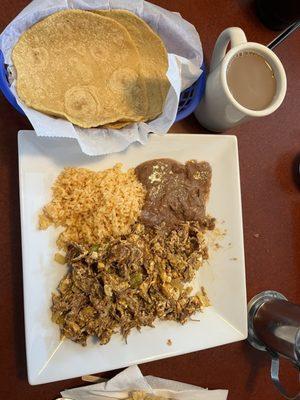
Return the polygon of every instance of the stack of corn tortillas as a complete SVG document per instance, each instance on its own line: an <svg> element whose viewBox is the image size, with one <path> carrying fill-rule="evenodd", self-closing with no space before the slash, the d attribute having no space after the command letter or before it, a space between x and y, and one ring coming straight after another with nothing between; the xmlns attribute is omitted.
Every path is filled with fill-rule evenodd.
<svg viewBox="0 0 300 400"><path fill-rule="evenodd" d="M65 118L77 125L84 128L103 126L118 129L135 122L152 120L161 114L169 88L169 82L166 76L168 65L167 53L163 42L144 21L131 12L122 10L100 11L65 10L55 13L34 25L23 34L13 49L12 58L17 74L16 88L19 97L26 105L47 114Z"/></svg>

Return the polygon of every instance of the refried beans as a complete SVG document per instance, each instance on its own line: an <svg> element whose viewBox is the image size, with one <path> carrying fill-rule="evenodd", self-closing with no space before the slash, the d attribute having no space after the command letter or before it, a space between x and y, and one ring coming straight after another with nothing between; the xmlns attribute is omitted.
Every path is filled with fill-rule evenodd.
<svg viewBox="0 0 300 400"><path fill-rule="evenodd" d="M135 168L135 172L138 179L144 186L147 192L143 208L140 217L140 221L147 226L158 226L162 224L167 228L172 229L179 224L188 221L197 221L203 223L206 229L214 229L214 219L210 218L206 216L206 204L209 194L211 183L212 170L209 162L191 160L183 164L171 159L164 158L147 161L139 165Z"/></svg>

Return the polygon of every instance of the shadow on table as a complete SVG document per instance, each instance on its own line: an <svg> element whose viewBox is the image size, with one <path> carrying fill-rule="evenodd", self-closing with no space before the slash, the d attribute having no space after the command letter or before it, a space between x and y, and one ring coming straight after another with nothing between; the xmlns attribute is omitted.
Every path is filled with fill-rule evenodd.
<svg viewBox="0 0 300 400"><path fill-rule="evenodd" d="M10 164L14 164L13 168L10 168L11 174L10 179L9 202L14 206L9 208L10 213L9 218L11 222L10 239L11 248L10 251L12 262L9 264L11 265L13 300L13 306L12 311L13 315L14 337L14 349L16 368L18 378L23 380L27 378L25 342L24 314L23 295L22 263L21 240L19 203L18 188L14 183L18 182L18 176L17 159L13 159Z"/></svg>
<svg viewBox="0 0 300 400"><path fill-rule="evenodd" d="M300 275L300 154L298 153L299 149L294 149L297 151L291 151L284 154L278 160L275 173L276 179L286 196L285 201L286 208L290 210L291 226L291 240L293 264L289 271L290 277L288 284L286 286L291 289L283 294L287 296L290 301L296 301L295 297L298 293L297 288L299 287Z"/></svg>
<svg viewBox="0 0 300 400"><path fill-rule="evenodd" d="M269 365L269 358L267 354L259 351L251 347L249 343L246 340L244 343L243 350L245 358L249 362L250 371L246 380L246 393L254 393L257 386L257 381L259 381L262 374L262 370L268 371Z"/></svg>

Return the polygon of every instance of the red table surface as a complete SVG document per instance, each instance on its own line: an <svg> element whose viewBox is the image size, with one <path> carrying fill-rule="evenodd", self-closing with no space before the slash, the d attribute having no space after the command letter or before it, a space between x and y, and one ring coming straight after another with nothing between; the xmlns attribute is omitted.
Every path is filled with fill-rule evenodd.
<svg viewBox="0 0 300 400"><path fill-rule="evenodd" d="M288 83L287 96L281 108L271 116L249 122L228 132L238 137L240 162L243 209L248 300L258 292L268 289L279 290L293 302L300 303L300 192L293 180L292 165L294 158L300 154L300 128L299 124L300 102L300 30L274 50L285 67ZM18 180L17 132L21 129L30 129L30 125L26 118L19 115L0 95L0 216L0 262L1 268L0 291L1 306L0 311L1 337L0 370L1 374L0 399L54 399L62 389L83 385L81 378L30 387L27 380L24 335L21 251ZM246 341L141 365L143 374L149 374L210 388L229 388L229 400L254 399L281 399L269 378L269 359L267 355L251 348ZM156 0L155 3L170 10L179 12L197 28L203 45L206 61L209 62L214 44L220 32L229 26L240 26L246 33L248 40L268 44L277 34L265 28L256 17L252 2L244 0ZM2 0L0 18L1 31L29 1L23 0ZM191 116L172 127L171 132L206 133L194 117ZM285 362L281 377L291 390L297 390L297 376L296 371ZM109 378L114 375L115 371L101 375Z"/></svg>

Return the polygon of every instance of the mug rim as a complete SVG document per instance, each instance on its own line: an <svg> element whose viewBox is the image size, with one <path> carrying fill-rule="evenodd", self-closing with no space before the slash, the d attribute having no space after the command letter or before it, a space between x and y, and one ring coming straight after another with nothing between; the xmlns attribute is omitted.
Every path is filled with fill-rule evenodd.
<svg viewBox="0 0 300 400"><path fill-rule="evenodd" d="M287 88L287 81L284 68L280 60L272 50L261 44L253 42L246 42L234 47L235 48L230 49L221 62L221 81L226 95L229 101L241 112L247 116L260 117L266 116L277 110L284 100ZM243 106L234 98L228 86L226 73L229 64L232 59L237 53L246 50L256 52L263 57L266 55L266 61L271 60L271 66L275 74L276 71L280 79L276 79L276 93L270 105L262 110L253 110Z"/></svg>

